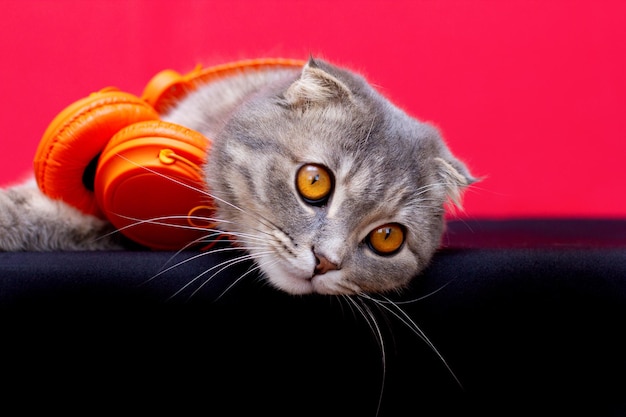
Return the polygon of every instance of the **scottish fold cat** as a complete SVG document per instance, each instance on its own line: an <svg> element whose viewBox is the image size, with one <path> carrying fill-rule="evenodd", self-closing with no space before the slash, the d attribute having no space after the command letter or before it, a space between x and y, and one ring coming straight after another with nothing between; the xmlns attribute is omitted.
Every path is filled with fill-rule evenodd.
<svg viewBox="0 0 626 417"><path fill-rule="evenodd" d="M402 288L426 266L439 246L444 227L445 206L447 202L458 203L463 191L475 180L462 162L455 158L433 126L417 120L395 106L358 74L312 57L303 67L243 71L207 85L190 94L163 115L163 119L197 130L213 141L204 172L209 191L215 199L220 230L232 237L233 243L246 251L267 280L278 289L293 294L347 294L384 293ZM49 199L40 192L33 180L0 191L0 250L99 250L124 248L123 241L107 222L82 213L62 202Z"/></svg>

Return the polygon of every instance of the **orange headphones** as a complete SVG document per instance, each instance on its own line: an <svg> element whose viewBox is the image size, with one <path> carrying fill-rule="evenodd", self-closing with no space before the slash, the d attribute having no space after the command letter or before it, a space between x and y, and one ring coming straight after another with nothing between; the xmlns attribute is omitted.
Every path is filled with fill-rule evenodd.
<svg viewBox="0 0 626 417"><path fill-rule="evenodd" d="M199 67L184 75L171 70L164 70L153 77L140 97L109 87L92 94L68 106L49 125L37 149L34 161L35 176L39 187L49 197L62 200L83 212L108 220L122 233L132 240L149 248L161 250L175 250L187 247L197 247L214 229L215 223L211 220L214 210L213 201L207 191L201 168L211 144L209 139L197 132L182 126L160 120L160 115L188 93L209 82L226 77L242 70L259 70L271 67L302 67L305 61L277 58L266 58L236 62L203 69ZM219 232L215 232L211 240L219 239Z"/></svg>

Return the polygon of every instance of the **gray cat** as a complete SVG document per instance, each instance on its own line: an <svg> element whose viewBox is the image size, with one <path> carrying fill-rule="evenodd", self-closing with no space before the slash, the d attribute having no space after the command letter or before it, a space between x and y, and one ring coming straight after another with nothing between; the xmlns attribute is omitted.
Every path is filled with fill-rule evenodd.
<svg viewBox="0 0 626 417"><path fill-rule="evenodd" d="M320 60L311 59L301 70L288 68L245 71L202 87L179 102L162 118L199 131L212 140L212 148L204 170L209 188L216 202L220 228L236 240L236 244L247 252L271 284L288 293L356 294L381 293L402 288L427 265L439 245L444 228L444 208L447 201L458 203L463 190L474 181L466 166L452 155L435 128L414 119L385 99L359 75ZM0 191L0 250L93 250L121 248L116 233L110 233L111 225L43 195L32 181Z"/></svg>

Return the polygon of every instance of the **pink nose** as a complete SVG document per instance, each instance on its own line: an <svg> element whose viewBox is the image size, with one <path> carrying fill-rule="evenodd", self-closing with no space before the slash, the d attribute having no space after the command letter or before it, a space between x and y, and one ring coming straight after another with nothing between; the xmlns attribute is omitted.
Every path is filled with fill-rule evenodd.
<svg viewBox="0 0 626 417"><path fill-rule="evenodd" d="M315 272L317 274L324 274L329 271L332 270L337 270L338 266L335 264L331 262L325 257L324 256L315 254L316 261Z"/></svg>

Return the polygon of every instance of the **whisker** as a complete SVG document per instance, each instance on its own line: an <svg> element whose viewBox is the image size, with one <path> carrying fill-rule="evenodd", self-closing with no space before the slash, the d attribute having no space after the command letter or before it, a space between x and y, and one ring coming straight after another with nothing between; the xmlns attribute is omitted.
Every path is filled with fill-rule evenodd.
<svg viewBox="0 0 626 417"><path fill-rule="evenodd" d="M245 215L253 218L266 227L270 228L279 229L271 220L264 216L258 213L252 215L242 208L228 201L221 198L214 194L210 193L209 192L209 196L215 200L227 205L237 210ZM263 231L258 231L261 232Z"/></svg>
<svg viewBox="0 0 626 417"><path fill-rule="evenodd" d="M253 216L238 206L228 201L223 199L203 188L195 187L174 178L168 176L155 170L135 162L128 158L120 154L116 155L128 162L162 178L166 179L191 190L196 191L209 197L215 201L218 201L235 209L248 216ZM256 214L254 218L266 222L265 226L267 226L275 228L276 226L270 220L263 216Z"/></svg>
<svg viewBox="0 0 626 417"><path fill-rule="evenodd" d="M266 252L261 252L253 255L251 254L246 255L227 261L223 262L218 265L225 265L215 272L200 285L194 290L188 298L188 300L190 299L201 289L209 282L218 274L224 270L236 264L256 258L260 255L272 253L268 251ZM236 282L240 281L241 277L234 281ZM233 284L231 284L227 289L227 290L231 288ZM244 274L244 276L248 274L250 270ZM221 297L223 293L219 296Z"/></svg>
<svg viewBox="0 0 626 417"><path fill-rule="evenodd" d="M176 215L156 217L149 219L140 219L128 216L118 215L123 218L136 222L117 229L97 238L101 239L124 230L144 224L151 224L168 227L194 230L197 231L214 232L210 234L196 239L186 244L181 250L186 250L198 243L203 243L218 242L219 238L212 241L207 241L206 237L223 236L229 236L237 238L243 238L249 240L257 240L261 242L265 242L269 239L251 233L235 232L219 229L196 226L191 226L168 223L164 220L170 220L191 219L207 221L211 221L215 220L221 222L220 220L211 218L191 216L180 216ZM272 234L261 230L255 230L259 233L263 233L273 240L277 240Z"/></svg>
<svg viewBox="0 0 626 417"><path fill-rule="evenodd" d="M224 290L215 300L216 301L217 301L223 296L233 287L239 282L246 276L249 274L259 270L265 265L277 263L277 261L273 261L271 260L261 264L255 262L253 267L249 268L250 269L239 277Z"/></svg>
<svg viewBox="0 0 626 417"><path fill-rule="evenodd" d="M243 248L230 246L228 247L220 248L205 252L201 252L178 262L166 268L161 270L155 274L147 280L141 284L144 285L162 275L170 271L187 263L208 255L220 252L239 251ZM171 257L165 264L166 265L180 253L179 251ZM206 271L204 273L208 272L212 269L220 265L217 265ZM249 249L262 249L260 248L254 248L250 247Z"/></svg>
<svg viewBox="0 0 626 417"><path fill-rule="evenodd" d="M209 221L217 222L217 219L194 217L195 216L177 215L171 215L155 217L147 219L142 219L115 213L113 214L125 219L134 221L135 223L128 225L118 229L119 231L145 224L150 224L184 229L200 231L208 231L221 232L221 230L205 227L181 224L166 223L165 220L182 220L191 219Z"/></svg>
<svg viewBox="0 0 626 417"><path fill-rule="evenodd" d="M133 220L135 223L118 228L97 238L97 240L106 238L114 234L122 232L127 229L145 224L151 224L168 227L191 230L213 232L217 234L221 234L225 233L223 230L187 225L167 223L165 220L178 220L191 218L188 216L184 216L176 215L156 217L149 219L140 219L119 214L114 214L127 220Z"/></svg>
<svg viewBox="0 0 626 417"><path fill-rule="evenodd" d="M175 257L179 255L183 252L199 244L211 244L216 243L222 240L222 234L218 232L215 232L208 235L200 237L188 243L176 252L164 263L162 267L163 267L172 261ZM214 249L207 253L212 253L217 251L222 249ZM232 249L234 250L238 249L233 247ZM212 239L216 236L217 238ZM155 276L150 279L157 277ZM222 248L223 249L227 248Z"/></svg>
<svg viewBox="0 0 626 417"><path fill-rule="evenodd" d="M449 281L438 288L422 296L408 300L395 301L387 300L377 300L378 302L383 303L388 303L398 305L409 304L421 301L437 293L443 289L451 283L453 281Z"/></svg>
<svg viewBox="0 0 626 417"><path fill-rule="evenodd" d="M262 233L268 236L268 237L264 236L260 236L250 233L239 232L227 231L221 231L230 236L238 237L246 239L257 240L263 242L267 242L268 238L269 236L273 241L277 241L277 238L273 235L267 232L261 231L255 229L258 233Z"/></svg>
<svg viewBox="0 0 626 417"><path fill-rule="evenodd" d="M374 314L365 302L365 299L358 297L356 299L348 295L343 295L343 298L350 302L362 316L375 337L375 339L379 347L381 354L382 375L381 382L381 387L375 416L379 414L384 393L386 377L386 350L382 333Z"/></svg>
<svg viewBox="0 0 626 417"><path fill-rule="evenodd" d="M352 314L353 318L357 319L357 313L354 308L352 304L352 301L347 299L349 296L346 294L339 294L338 293L337 298L339 301L339 305L341 309L343 315L345 316L345 313L343 305L345 305L340 301L345 300L347 306Z"/></svg>
<svg viewBox="0 0 626 417"><path fill-rule="evenodd" d="M464 388L459 379L453 371L448 363L432 342L416 323L402 308L383 295L379 295L386 301L379 300L367 294L363 293L360 296L370 300L383 308L392 314L411 330L415 334L426 343L429 347L437 356L460 387Z"/></svg>
<svg viewBox="0 0 626 417"><path fill-rule="evenodd" d="M188 219L204 221L216 223L231 223L233 222L223 220L205 217L195 216L170 215L166 216L156 217L148 219L142 219L116 214L119 216L126 219L135 221L135 223L122 227L116 231L120 231L143 224L151 224L169 227L186 229L200 231L214 232L218 234L222 234L237 237L245 237L262 241L266 241L266 238L249 233L239 232L233 232L221 229L216 229L208 227L197 226L166 223L165 220L175 220ZM263 230L253 229L256 233L261 233L275 239L274 235Z"/></svg>
<svg viewBox="0 0 626 417"><path fill-rule="evenodd" d="M209 192L202 188L196 187L159 172L144 165L138 163L118 153L116 156L135 166L143 169L162 178L163 178L189 189L196 191L210 197L213 197Z"/></svg>
<svg viewBox="0 0 626 417"><path fill-rule="evenodd" d="M217 271L215 272L200 285L192 294L192 296L218 274L224 270L236 264L250 260L260 255L272 253L269 251L265 252L261 252L254 255L250 254L246 254L235 258L224 261L215 265L199 274L178 290L174 294L167 299L171 300L199 279L212 271L217 269ZM188 299L192 297L190 296Z"/></svg>

